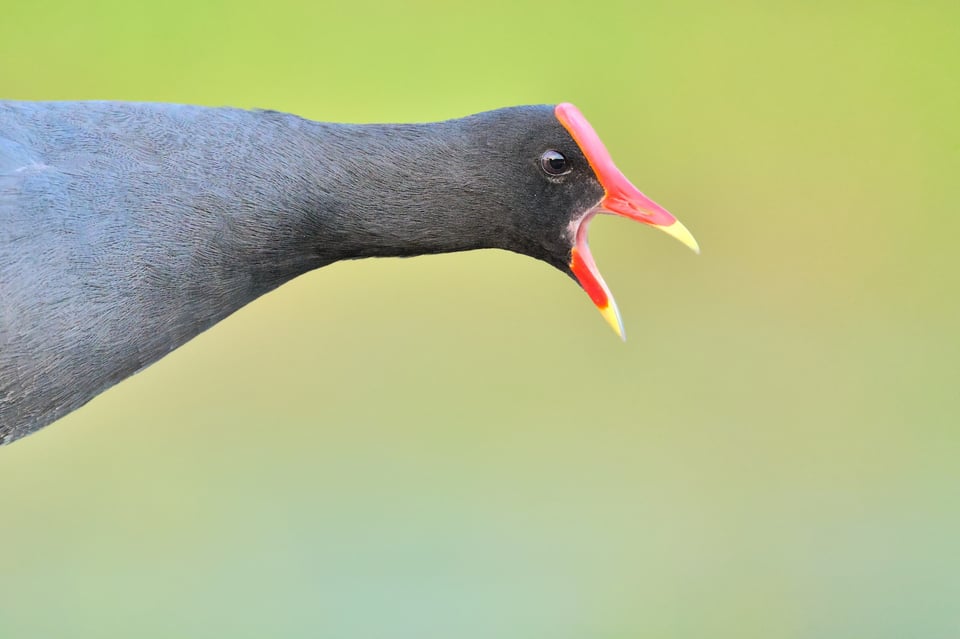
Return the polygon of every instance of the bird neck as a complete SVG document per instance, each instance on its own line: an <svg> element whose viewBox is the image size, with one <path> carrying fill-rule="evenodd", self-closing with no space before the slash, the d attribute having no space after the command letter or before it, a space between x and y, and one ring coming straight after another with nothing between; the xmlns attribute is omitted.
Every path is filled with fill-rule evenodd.
<svg viewBox="0 0 960 639"><path fill-rule="evenodd" d="M488 213L471 197L470 180L456 160L456 145L463 137L460 121L429 125L344 125L313 122L283 114L260 113L269 143L257 145L272 151L248 167L238 202L234 203L236 233L234 239L241 258L277 284L305 271L345 259L406 256L466 250L494 246L497 227L490 224Z"/></svg>

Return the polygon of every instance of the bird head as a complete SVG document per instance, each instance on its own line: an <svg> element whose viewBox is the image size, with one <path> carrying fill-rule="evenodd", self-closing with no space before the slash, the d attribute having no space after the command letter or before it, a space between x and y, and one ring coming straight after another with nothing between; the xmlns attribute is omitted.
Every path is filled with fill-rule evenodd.
<svg viewBox="0 0 960 639"><path fill-rule="evenodd" d="M509 220L508 228L495 228L494 236L504 241L498 246L546 261L574 278L584 290L616 333L624 339L623 324L614 298L599 271L588 246L588 230L591 220L599 213L628 218L661 230L699 254L698 244L690 232L672 215L637 189L614 164L609 153L593 128L573 104L564 103L554 106L505 109L472 116L483 121L483 126L476 128L480 150L497 161L481 163L497 174L488 182L481 178L479 188L485 191L487 202L493 197L503 212L496 220ZM475 183L473 179L466 178L465 184Z"/></svg>

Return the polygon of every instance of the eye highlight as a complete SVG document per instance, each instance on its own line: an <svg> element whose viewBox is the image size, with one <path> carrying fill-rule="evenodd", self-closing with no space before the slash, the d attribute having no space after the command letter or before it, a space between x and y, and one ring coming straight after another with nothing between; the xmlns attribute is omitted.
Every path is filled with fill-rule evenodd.
<svg viewBox="0 0 960 639"><path fill-rule="evenodd" d="M541 156L540 161L541 167L546 174L553 176L558 176L568 173L571 169L570 164L565 156L561 153L555 150L547 150Z"/></svg>

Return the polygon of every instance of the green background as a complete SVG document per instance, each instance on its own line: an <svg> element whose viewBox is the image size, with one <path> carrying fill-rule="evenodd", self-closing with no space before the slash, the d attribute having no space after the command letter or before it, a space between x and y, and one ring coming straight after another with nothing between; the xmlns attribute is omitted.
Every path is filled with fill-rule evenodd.
<svg viewBox="0 0 960 639"><path fill-rule="evenodd" d="M442 119L511 104L573 101L591 121L628 177L687 224L704 249L698 258L663 234L623 220L602 218L592 226L592 249L622 308L629 341L621 344L573 282L539 262L501 252L342 263L311 273L272 293L58 423L0 452L0 637L333 637L337 638L956 637L960 632L960 436L957 233L960 228L960 6L955 2L898 3L516 2L447 3L187 2L7 2L0 18L0 90L6 98L147 100L271 108L334 121L417 121Z"/></svg>

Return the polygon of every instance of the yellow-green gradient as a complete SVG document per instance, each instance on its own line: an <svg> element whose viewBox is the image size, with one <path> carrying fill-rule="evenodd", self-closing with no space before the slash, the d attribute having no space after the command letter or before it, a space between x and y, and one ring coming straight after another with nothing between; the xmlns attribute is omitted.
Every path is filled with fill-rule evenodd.
<svg viewBox="0 0 960 639"><path fill-rule="evenodd" d="M704 250L699 258L655 229L606 217L592 225L592 250L623 311L629 342L618 341L574 282L539 262L500 252L336 264L283 287L53 426L0 451L0 638L189 638L518 639L955 637L960 631L960 434L957 235L960 230L960 6L955 2L712 3L708 2L348 2L8 2L0 18L0 91L5 98L150 100L272 108L337 121L430 121L511 104L572 101L588 116L626 176L690 227Z"/></svg>

